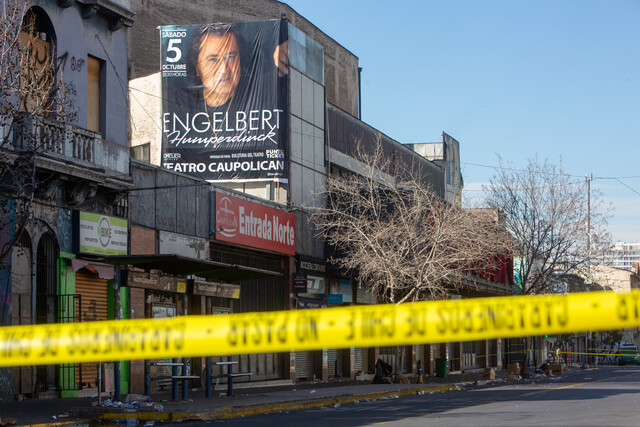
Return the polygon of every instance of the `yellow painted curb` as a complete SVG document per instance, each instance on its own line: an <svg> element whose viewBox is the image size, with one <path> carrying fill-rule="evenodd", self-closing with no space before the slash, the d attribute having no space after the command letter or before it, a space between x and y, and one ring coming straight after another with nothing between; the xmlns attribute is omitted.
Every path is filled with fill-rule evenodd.
<svg viewBox="0 0 640 427"><path fill-rule="evenodd" d="M200 420L204 421L226 419L258 415L277 412L283 412L324 407L347 404L363 401L370 401L384 398L391 399L396 397L414 395L424 392L425 394L461 390L471 382L433 386L424 386L386 391L362 393L346 396L302 400L268 404L260 404L244 407L227 407L198 412L150 412L128 413L105 413L97 418L104 421L127 418L133 418L143 421L178 421Z"/></svg>
<svg viewBox="0 0 640 427"><path fill-rule="evenodd" d="M49 423L29 424L16 424L16 427L57 427L72 426L82 424L90 424L92 420L86 419L81 420L67 421L58 421Z"/></svg>

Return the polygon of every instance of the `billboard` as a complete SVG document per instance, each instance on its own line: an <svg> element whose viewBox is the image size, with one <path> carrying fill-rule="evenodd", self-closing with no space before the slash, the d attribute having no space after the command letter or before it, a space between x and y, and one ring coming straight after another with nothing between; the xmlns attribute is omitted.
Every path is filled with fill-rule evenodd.
<svg viewBox="0 0 640 427"><path fill-rule="evenodd" d="M245 180L286 180L286 103L288 63L287 21L276 20L227 24L160 26L162 93L162 165L166 168L212 181Z"/></svg>
<svg viewBox="0 0 640 427"><path fill-rule="evenodd" d="M280 210L217 192L215 192L215 206L213 210L215 217L213 222L215 229L215 238L218 240L250 247L269 250L290 255L295 255L295 218L293 214Z"/></svg>

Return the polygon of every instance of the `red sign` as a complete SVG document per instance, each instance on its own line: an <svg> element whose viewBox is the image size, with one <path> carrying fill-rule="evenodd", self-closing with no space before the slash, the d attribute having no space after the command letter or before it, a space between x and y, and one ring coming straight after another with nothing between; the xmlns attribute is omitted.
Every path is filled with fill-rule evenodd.
<svg viewBox="0 0 640 427"><path fill-rule="evenodd" d="M295 219L294 215L283 211L216 192L215 199L215 236L217 240L223 241L255 248L264 249L291 255L295 255Z"/></svg>

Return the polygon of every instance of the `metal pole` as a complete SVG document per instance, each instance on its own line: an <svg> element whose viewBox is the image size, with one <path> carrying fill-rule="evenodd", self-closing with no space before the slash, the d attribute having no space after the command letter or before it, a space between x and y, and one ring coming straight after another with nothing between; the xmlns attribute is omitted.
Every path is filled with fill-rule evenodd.
<svg viewBox="0 0 640 427"><path fill-rule="evenodd" d="M229 363L227 366L228 379L227 390L227 396L232 396L233 394L233 375L232 377L233 371L233 367L232 363ZM232 362L232 356L228 356L227 362Z"/></svg>
<svg viewBox="0 0 640 427"><path fill-rule="evenodd" d="M119 265L114 265L114 281L113 285L114 291L114 320L121 320L121 313L120 290L121 274L121 270ZM114 361L114 399L117 401L121 401L121 392L120 369L120 361Z"/></svg>
<svg viewBox="0 0 640 427"><path fill-rule="evenodd" d="M587 272L589 281L592 282L591 277L591 264L590 259L591 243L590 220L590 184L591 178L587 175L585 175L586 180L587 184L588 202L587 221Z"/></svg>
<svg viewBox="0 0 640 427"><path fill-rule="evenodd" d="M210 358L208 355L205 359L205 376L206 398L211 398L211 379L212 381L211 375L211 371Z"/></svg>
<svg viewBox="0 0 640 427"><path fill-rule="evenodd" d="M98 405L101 406L101 402L102 384L102 363L100 362L98 362Z"/></svg>
<svg viewBox="0 0 640 427"><path fill-rule="evenodd" d="M177 399L178 381L176 378L172 378L172 401L178 400ZM172 373L172 377L174 377L178 376L178 367L177 365L178 359L171 359L172 364L171 369Z"/></svg>
<svg viewBox="0 0 640 427"><path fill-rule="evenodd" d="M587 275L589 283L587 284L592 285L593 283L591 272L591 260L590 262L591 254L591 242L590 219L590 182L593 176L585 175L587 186L588 203L587 206L588 210L587 211ZM585 348L587 348L588 337L592 332L586 332L585 337ZM588 359L587 357L585 363L588 363Z"/></svg>

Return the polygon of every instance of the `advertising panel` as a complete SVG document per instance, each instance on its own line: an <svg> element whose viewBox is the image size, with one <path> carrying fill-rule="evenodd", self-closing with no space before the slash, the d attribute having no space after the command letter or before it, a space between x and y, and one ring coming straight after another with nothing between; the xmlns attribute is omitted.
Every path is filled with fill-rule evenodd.
<svg viewBox="0 0 640 427"><path fill-rule="evenodd" d="M307 293L307 273L293 273L292 282L292 291L295 293Z"/></svg>
<svg viewBox="0 0 640 427"><path fill-rule="evenodd" d="M223 241L255 248L264 249L291 255L295 255L295 218L293 214L217 192L215 192L215 218L214 223L216 240Z"/></svg>
<svg viewBox="0 0 640 427"><path fill-rule="evenodd" d="M158 237L159 253L164 254L174 254L192 258L204 260L208 259L208 243L206 239L159 230Z"/></svg>
<svg viewBox="0 0 640 427"><path fill-rule="evenodd" d="M74 247L76 253L104 255L128 255L128 222L126 219L91 213L78 211L73 211L74 237Z"/></svg>
<svg viewBox="0 0 640 427"><path fill-rule="evenodd" d="M172 26L160 26L163 105L162 128L162 163L165 168L199 177L211 181L244 180L275 180L286 181L286 98L288 67L287 21L275 20L243 23Z"/></svg>

